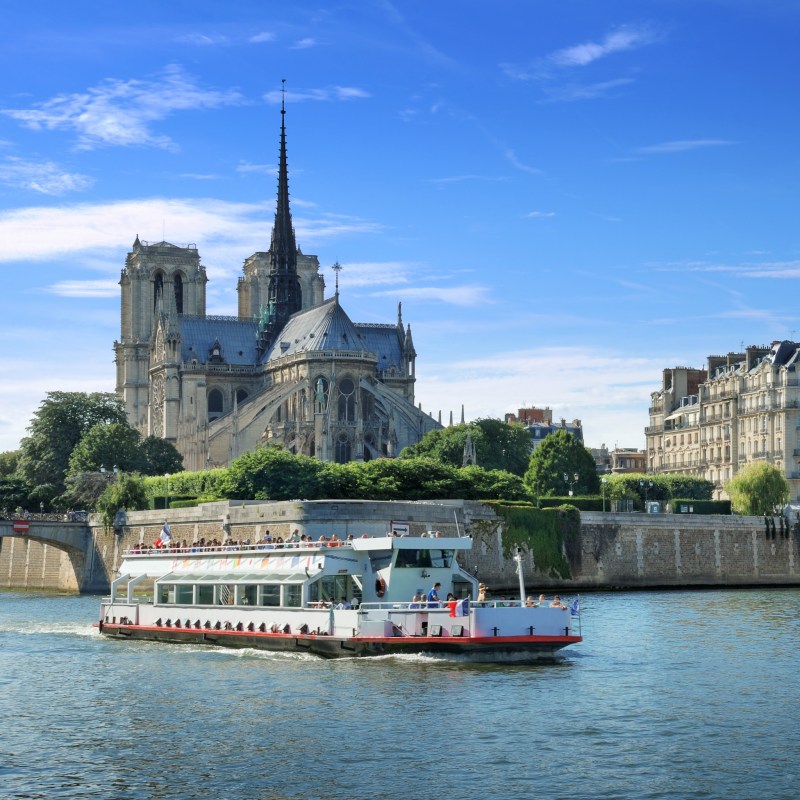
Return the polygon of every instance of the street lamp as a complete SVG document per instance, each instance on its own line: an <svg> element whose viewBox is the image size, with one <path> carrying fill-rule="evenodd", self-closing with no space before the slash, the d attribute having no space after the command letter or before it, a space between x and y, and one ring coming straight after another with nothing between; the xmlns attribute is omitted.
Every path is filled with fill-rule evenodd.
<svg viewBox="0 0 800 800"><path fill-rule="evenodd" d="M646 513L648 508L647 502L648 496L648 490L654 487L653 481L649 481L639 480L640 487L644 493L644 509Z"/></svg>
<svg viewBox="0 0 800 800"><path fill-rule="evenodd" d="M602 489L603 509L604 514L605 512L605 496L606 486L609 479L605 476L601 478Z"/></svg>
<svg viewBox="0 0 800 800"><path fill-rule="evenodd" d="M564 481L569 485L569 496L572 497L573 495L573 488L575 484L579 481L579 476L577 472L573 473L571 481L569 474L565 472L563 476Z"/></svg>

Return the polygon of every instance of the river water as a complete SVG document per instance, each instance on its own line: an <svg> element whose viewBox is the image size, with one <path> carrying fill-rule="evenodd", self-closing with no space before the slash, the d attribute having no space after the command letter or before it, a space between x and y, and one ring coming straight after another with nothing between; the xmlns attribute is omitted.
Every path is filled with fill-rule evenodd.
<svg viewBox="0 0 800 800"><path fill-rule="evenodd" d="M595 594L582 597L584 642L568 649L558 665L481 664L420 656L324 662L313 657L105 640L92 629L99 598L0 592L0 797L51 798L254 800L400 798L427 800L469 798L628 799L657 798L794 799L800 795L798 678L800 629L799 589Z"/></svg>

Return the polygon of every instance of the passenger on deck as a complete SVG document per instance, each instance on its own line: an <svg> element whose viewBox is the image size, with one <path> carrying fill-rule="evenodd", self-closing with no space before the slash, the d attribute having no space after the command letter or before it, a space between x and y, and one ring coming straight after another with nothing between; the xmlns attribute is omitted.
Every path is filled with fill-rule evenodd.
<svg viewBox="0 0 800 800"><path fill-rule="evenodd" d="M483 583L479 583L478 590L478 596L477 598L478 602L486 602L486 594L488 589L487 585Z"/></svg>
<svg viewBox="0 0 800 800"><path fill-rule="evenodd" d="M419 609L420 607L421 598L419 593L415 593L409 606L410 609Z"/></svg>
<svg viewBox="0 0 800 800"><path fill-rule="evenodd" d="M536 605L533 596L528 596L526 599L526 604L525 602L526 607L535 607Z"/></svg>
<svg viewBox="0 0 800 800"><path fill-rule="evenodd" d="M550 604L550 607L553 608L566 609L566 606L562 603L559 595L555 595L553 600Z"/></svg>
<svg viewBox="0 0 800 800"><path fill-rule="evenodd" d="M351 609L351 604L347 600L347 598L343 596L340 601L336 606L336 609Z"/></svg>
<svg viewBox="0 0 800 800"><path fill-rule="evenodd" d="M427 604L429 608L439 608L439 596L438 591L441 587L441 582L436 582L431 589L427 592Z"/></svg>
<svg viewBox="0 0 800 800"><path fill-rule="evenodd" d="M457 604L457 600L454 594L448 592L447 599L445 605L450 609L451 616L455 616L455 609Z"/></svg>
<svg viewBox="0 0 800 800"><path fill-rule="evenodd" d="M545 607L547 603L545 594L541 593L539 596L537 605L540 607Z"/></svg>

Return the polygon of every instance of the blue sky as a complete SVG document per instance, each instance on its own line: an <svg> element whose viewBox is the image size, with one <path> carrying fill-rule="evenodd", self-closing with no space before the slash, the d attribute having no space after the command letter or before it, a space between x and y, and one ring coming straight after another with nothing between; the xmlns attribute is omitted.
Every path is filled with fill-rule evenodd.
<svg viewBox="0 0 800 800"><path fill-rule="evenodd" d="M281 79L286 79L287 132L292 210L300 249L319 256L332 290L331 264L341 262L341 301L354 322L393 322L400 300L418 352L417 400L435 416L498 417L523 405L551 406L555 418L582 419L587 445L643 447L649 400L667 366L703 366L707 356L800 335L795 308L800 249L796 194L800 170L798 97L800 4L787 0L494 0L294 2L43 2L4 2L0 45L0 310L0 450L14 449L47 390L114 391L113 341L119 336L119 274L134 238L197 245L208 274L208 313L236 314L236 279L248 254L268 247L275 201Z"/></svg>

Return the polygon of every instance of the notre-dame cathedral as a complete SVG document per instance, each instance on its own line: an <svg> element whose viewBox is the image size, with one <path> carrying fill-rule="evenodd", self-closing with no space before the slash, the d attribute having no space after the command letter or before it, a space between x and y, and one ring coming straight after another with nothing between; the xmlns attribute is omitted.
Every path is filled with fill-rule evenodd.
<svg viewBox="0 0 800 800"><path fill-rule="evenodd" d="M131 424L144 435L155 434L174 443L183 456L186 469L195 470L225 465L239 455L260 445L273 444L326 461L361 461L397 455L401 449L441 425L414 405L415 355L410 326L404 327L399 306L396 324L354 324L339 303L338 283L334 296L326 300L317 256L304 255L296 245L289 204L284 108L282 104L277 206L269 249L246 258L238 284L238 317L206 316L206 273L196 247L134 241L121 274L121 337L114 345L118 390Z"/></svg>

